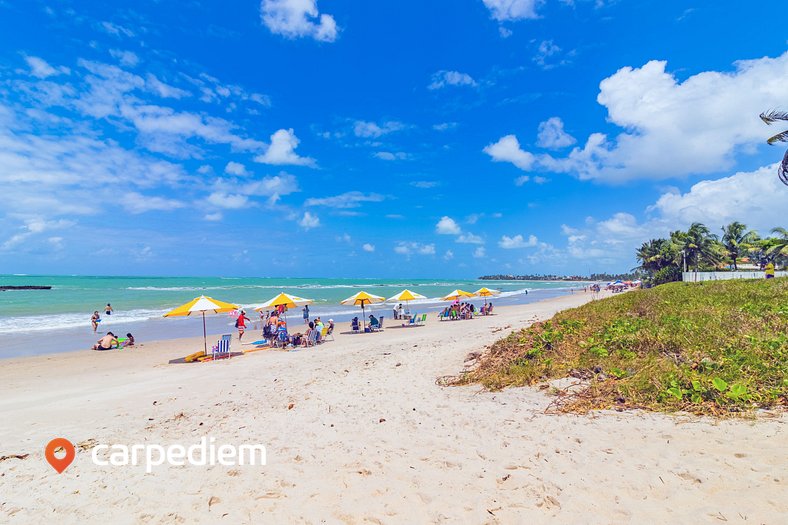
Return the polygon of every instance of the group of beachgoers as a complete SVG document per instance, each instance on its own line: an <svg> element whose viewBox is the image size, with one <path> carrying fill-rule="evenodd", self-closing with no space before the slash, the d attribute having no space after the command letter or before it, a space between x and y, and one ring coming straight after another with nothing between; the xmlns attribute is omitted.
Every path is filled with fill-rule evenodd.
<svg viewBox="0 0 788 525"><path fill-rule="evenodd" d="M320 317L310 320L308 304L303 310L303 318L306 330L302 332L289 333L285 313L288 309L280 305L277 309L270 311L260 311L260 319L262 326L262 336L271 346L282 347L302 347L315 346L324 342L325 338L331 334L332 338L335 327L333 319L329 319L328 324L323 323ZM241 335L239 329L239 341Z"/></svg>
<svg viewBox="0 0 788 525"><path fill-rule="evenodd" d="M439 314L439 320L457 320L472 319L477 312L480 315L491 315L493 310L493 303L486 303L477 311L475 305L469 302L462 302L456 301L449 306L443 309Z"/></svg>
<svg viewBox="0 0 788 525"><path fill-rule="evenodd" d="M127 333L125 337L117 337L113 332L109 331L92 346L92 350L104 350L119 349L134 346L135 340L131 333ZM101 317L98 310L95 310L90 319L91 325L95 334L101 321ZM109 302L104 308L105 315L110 316L115 311Z"/></svg>

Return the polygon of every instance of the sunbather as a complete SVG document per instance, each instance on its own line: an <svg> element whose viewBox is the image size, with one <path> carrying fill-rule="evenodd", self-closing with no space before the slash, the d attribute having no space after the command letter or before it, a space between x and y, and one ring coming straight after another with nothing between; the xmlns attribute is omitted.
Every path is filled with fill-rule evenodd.
<svg viewBox="0 0 788 525"><path fill-rule="evenodd" d="M118 340L112 332L107 332L107 335L98 340L96 344L91 348L94 350L109 350L113 348L118 346Z"/></svg>

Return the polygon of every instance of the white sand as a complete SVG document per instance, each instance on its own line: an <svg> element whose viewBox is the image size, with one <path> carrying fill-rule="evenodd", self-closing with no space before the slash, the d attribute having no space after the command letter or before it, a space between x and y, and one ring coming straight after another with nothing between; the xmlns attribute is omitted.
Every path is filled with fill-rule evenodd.
<svg viewBox="0 0 788 525"><path fill-rule="evenodd" d="M425 328L388 330L380 334L342 335L318 348L294 352L262 351L218 363L169 365L168 360L201 348L201 339L149 343L130 352L83 352L0 361L0 456L30 454L26 459L0 460L0 522L19 523L620 523L784 523L788 512L788 446L784 416L762 416L755 420L722 421L631 412L607 412L584 416L543 414L551 399L535 389L519 388L491 394L476 387L437 387L435 378L462 370L464 358L516 327L591 298L580 294L535 304L499 309L496 316L468 321L438 323L433 315ZM43 446L57 435L75 442L193 444L208 435L223 444L261 443L268 447L268 466L159 467L150 475L141 467L99 467L92 464L89 451L78 451L76 461L59 475L43 460Z"/></svg>

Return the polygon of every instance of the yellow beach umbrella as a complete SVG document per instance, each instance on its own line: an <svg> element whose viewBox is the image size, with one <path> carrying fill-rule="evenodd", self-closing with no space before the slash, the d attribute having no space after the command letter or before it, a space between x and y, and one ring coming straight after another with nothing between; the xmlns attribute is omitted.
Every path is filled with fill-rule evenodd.
<svg viewBox="0 0 788 525"><path fill-rule="evenodd" d="M408 315L410 313L409 306L409 301L412 300L422 299L426 299L426 297L420 294L411 291L406 289L386 300L389 302L406 302L408 311Z"/></svg>
<svg viewBox="0 0 788 525"><path fill-rule="evenodd" d="M203 295L185 304L178 307L163 315L163 317L168 317L189 316L196 313L202 313L204 338L204 349L207 354L207 338L205 322L205 312L220 313L230 312L240 307L237 305L216 300Z"/></svg>
<svg viewBox="0 0 788 525"><path fill-rule="evenodd" d="M406 289L386 300L392 302L398 302L414 300L421 299L426 299L426 297L420 294L411 291Z"/></svg>
<svg viewBox="0 0 788 525"><path fill-rule="evenodd" d="M487 297L495 296L500 294L501 292L498 290L489 289L485 287L483 287L473 293L474 295L485 298L485 306L487 303Z"/></svg>
<svg viewBox="0 0 788 525"><path fill-rule="evenodd" d="M310 299L303 298L282 292L279 295L264 303L259 307L254 310L259 311L263 311L274 307L283 306L289 309L305 305L312 304L314 301Z"/></svg>
<svg viewBox="0 0 788 525"><path fill-rule="evenodd" d="M474 297L475 294L458 289L456 289L445 296L440 300L447 301L453 301L458 300L463 297Z"/></svg>
<svg viewBox="0 0 788 525"><path fill-rule="evenodd" d="M340 304L346 305L361 306L362 308L362 322L365 318L365 306L374 303L380 303L385 301L385 297L378 296L362 291L340 302Z"/></svg>

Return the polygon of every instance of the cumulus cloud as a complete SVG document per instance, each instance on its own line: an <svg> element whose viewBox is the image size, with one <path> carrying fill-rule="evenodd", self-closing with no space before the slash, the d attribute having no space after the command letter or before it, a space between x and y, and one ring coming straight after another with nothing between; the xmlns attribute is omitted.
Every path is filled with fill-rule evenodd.
<svg viewBox="0 0 788 525"><path fill-rule="evenodd" d="M380 151L382 152L377 152L372 155L379 159L389 161L402 160L406 160L410 158L409 154L402 152L396 152Z"/></svg>
<svg viewBox="0 0 788 525"><path fill-rule="evenodd" d="M552 40L545 40L540 43L532 60L543 69L551 69L560 65L564 65L569 62L565 59L561 59L560 56L562 49Z"/></svg>
<svg viewBox="0 0 788 525"><path fill-rule="evenodd" d="M612 138L603 133L591 133L584 145L575 147L567 156L560 158L545 154L535 155L522 149L513 134L504 137L494 146L503 145L496 156L485 148L494 160L511 162L526 171L535 167L554 172L576 174L579 178L615 182L636 179L661 179L719 172L732 166L736 152L753 148L764 140L764 128L757 115L765 108L777 107L784 103L785 86L788 81L788 51L778 57L739 61L731 72L708 71L695 74L682 81L666 70L666 61L651 61L639 68L625 67L601 82L597 101L608 110L608 121L624 130Z"/></svg>
<svg viewBox="0 0 788 525"><path fill-rule="evenodd" d="M454 219L447 216L443 216L436 225L436 233L441 234L454 235L458 235L461 233L461 229Z"/></svg>
<svg viewBox="0 0 788 525"><path fill-rule="evenodd" d="M522 149L518 140L515 135L508 135L503 137L496 142L485 147L483 151L489 155L496 162L509 162L521 169L526 171L530 170L536 160L534 155Z"/></svg>
<svg viewBox="0 0 788 525"><path fill-rule="evenodd" d="M436 252L434 244L424 244L416 242L409 242L401 241L395 246L394 251L399 254L406 255L418 254L419 255L434 255Z"/></svg>
<svg viewBox="0 0 788 525"><path fill-rule="evenodd" d="M370 253L375 251L375 245L368 243L366 243L362 245L362 247L363 251L367 252L371 252Z"/></svg>
<svg viewBox="0 0 788 525"><path fill-rule="evenodd" d="M519 234L512 237L504 235L501 238L498 244L502 249L514 249L532 247L537 246L538 240L536 236L530 235L527 240L521 235Z"/></svg>
<svg viewBox="0 0 788 525"><path fill-rule="evenodd" d="M403 123L395 121L386 121L379 124L375 122L359 120L354 123L353 130L355 136L362 138L377 138L390 133L402 130L406 127Z"/></svg>
<svg viewBox="0 0 788 525"><path fill-rule="evenodd" d="M231 175L242 176L247 175L248 173L244 165L237 162L231 161L227 163L224 169L224 172Z"/></svg>
<svg viewBox="0 0 788 525"><path fill-rule="evenodd" d="M740 172L715 180L707 180L696 183L687 192L667 191L643 211L645 218L640 222L632 213L618 212L605 219L588 218L584 224L575 226L563 225L562 232L567 240L566 255L579 259L593 259L600 263L622 268L629 268L635 265L634 249L648 239L668 236L671 231L685 229L693 222L702 222L714 232L719 232L722 226L734 221L741 222L765 235L774 227L784 224L785 189L775 174L776 164L748 172Z"/></svg>
<svg viewBox="0 0 788 525"><path fill-rule="evenodd" d="M254 158L256 162L275 165L292 165L315 166L315 161L311 158L299 156L295 151L301 141L296 136L293 129L280 129L271 136L271 141L265 153Z"/></svg>
<svg viewBox="0 0 788 525"><path fill-rule="evenodd" d="M536 8L541 2L541 0L483 0L484 5L490 10L492 18L500 22L527 19L534 19L539 17L536 12Z"/></svg>
<svg viewBox="0 0 788 525"><path fill-rule="evenodd" d="M70 69L64 66L54 67L41 58L34 56L25 56L24 58L30 69L30 74L35 77L42 79L61 74L70 74Z"/></svg>
<svg viewBox="0 0 788 525"><path fill-rule="evenodd" d="M484 258L486 255L486 250L485 248L480 246L475 249L473 253L473 257L476 258Z"/></svg>
<svg viewBox="0 0 788 525"><path fill-rule="evenodd" d="M537 146L544 148L556 149L570 146L576 143L576 139L564 131L564 122L558 117L552 117L546 121L539 123L538 132Z"/></svg>
<svg viewBox="0 0 788 525"><path fill-rule="evenodd" d="M476 235L468 232L462 234L457 237L456 242L460 243L469 244L483 244L484 242L481 237Z"/></svg>
<svg viewBox="0 0 788 525"><path fill-rule="evenodd" d="M322 206L341 209L355 208L360 207L362 203L369 202L381 202L386 198L382 195L374 193L365 194L358 191L351 191L335 196L314 198L310 198L305 201L305 206Z"/></svg>
<svg viewBox="0 0 788 525"><path fill-rule="evenodd" d="M476 82L470 75L456 71L441 70L433 74L431 82L428 86L428 89L433 90L437 90L449 86L469 86L473 87L478 86Z"/></svg>
<svg viewBox="0 0 788 525"><path fill-rule="evenodd" d="M311 37L318 41L329 42L335 41L338 35L338 27L333 16L318 11L317 0L262 0L260 7L262 22L272 33L281 35L287 38Z"/></svg>
<svg viewBox="0 0 788 525"><path fill-rule="evenodd" d="M318 216L314 215L307 211L303 216L298 222L301 227L307 230L320 226L320 222Z"/></svg>
<svg viewBox="0 0 788 525"><path fill-rule="evenodd" d="M144 195L137 192L128 192L123 195L122 206L125 210L133 214L139 214L154 210L163 211L167 211L185 207L186 204L178 200L152 195Z"/></svg>
<svg viewBox="0 0 788 525"><path fill-rule="evenodd" d="M121 65L128 67L135 67L140 61L138 56L134 53L130 51L126 50L111 49L109 52L111 56L115 58L119 61Z"/></svg>

